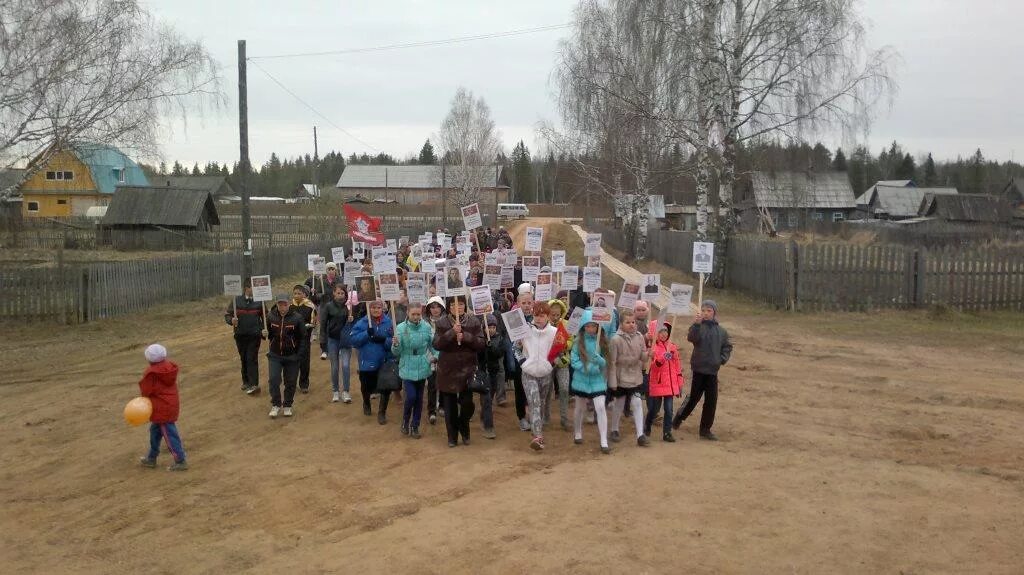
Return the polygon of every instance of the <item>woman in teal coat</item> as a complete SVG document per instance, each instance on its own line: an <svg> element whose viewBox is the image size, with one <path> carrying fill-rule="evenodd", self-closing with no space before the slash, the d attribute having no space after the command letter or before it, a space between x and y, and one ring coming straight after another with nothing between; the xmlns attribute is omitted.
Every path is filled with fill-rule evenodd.
<svg viewBox="0 0 1024 575"><path fill-rule="evenodd" d="M582 316L580 330L570 354L570 363L573 369L573 373L570 391L575 398L574 427L574 443L579 444L583 443L582 433L584 417L588 400L593 400L600 437L600 446L602 453L610 453L607 436L607 418L605 396L607 392L606 361L608 354L608 345L605 333L593 319L592 311L588 308Z"/></svg>
<svg viewBox="0 0 1024 575"><path fill-rule="evenodd" d="M401 432L418 440L421 436L418 430L421 417L425 382L431 375L431 365L436 353L432 347L433 331L429 323L422 320L422 308L418 306L409 306L406 321L399 324L393 340L392 351L399 359L399 374L403 381L404 393L404 405Z"/></svg>

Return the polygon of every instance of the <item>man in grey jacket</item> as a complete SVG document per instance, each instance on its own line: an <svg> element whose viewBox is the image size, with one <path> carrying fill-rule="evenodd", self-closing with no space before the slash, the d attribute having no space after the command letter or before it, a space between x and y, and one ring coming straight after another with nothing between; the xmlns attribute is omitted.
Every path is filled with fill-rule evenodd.
<svg viewBox="0 0 1024 575"><path fill-rule="evenodd" d="M699 434L703 440L718 440L711 430L714 422L718 396L718 371L730 358L733 348L727 331L719 325L717 318L718 307L715 301L709 299L702 302L700 312L689 329L687 339L694 347L691 357L692 381L689 399L683 408L673 419L673 427L677 430L695 408L703 395L705 399L700 421Z"/></svg>

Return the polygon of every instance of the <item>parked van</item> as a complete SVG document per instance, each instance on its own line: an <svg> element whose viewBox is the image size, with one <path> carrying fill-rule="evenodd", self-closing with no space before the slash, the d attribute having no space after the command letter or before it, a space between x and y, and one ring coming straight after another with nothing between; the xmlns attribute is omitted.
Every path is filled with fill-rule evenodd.
<svg viewBox="0 0 1024 575"><path fill-rule="evenodd" d="M498 204L496 213L498 218L506 218L510 219L515 218L525 218L529 216L529 210L526 205L521 203L519 204Z"/></svg>

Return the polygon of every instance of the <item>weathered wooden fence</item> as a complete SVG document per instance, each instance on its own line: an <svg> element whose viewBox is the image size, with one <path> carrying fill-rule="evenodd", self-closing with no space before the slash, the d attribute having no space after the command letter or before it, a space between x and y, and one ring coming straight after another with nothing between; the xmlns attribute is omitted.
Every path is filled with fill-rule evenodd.
<svg viewBox="0 0 1024 575"><path fill-rule="evenodd" d="M987 310L1004 309L1024 311L1024 249L992 246L969 248L951 247L935 250L897 245L874 245L862 246L838 243L800 244L754 236L741 236L733 240L726 271L726 285L778 308L802 311L859 311L890 308L897 309L942 305L964 310ZM647 257L686 272L691 269L693 237L690 233L651 229L648 236ZM591 230L601 232L605 243L621 251L628 248L623 231L597 224Z"/></svg>

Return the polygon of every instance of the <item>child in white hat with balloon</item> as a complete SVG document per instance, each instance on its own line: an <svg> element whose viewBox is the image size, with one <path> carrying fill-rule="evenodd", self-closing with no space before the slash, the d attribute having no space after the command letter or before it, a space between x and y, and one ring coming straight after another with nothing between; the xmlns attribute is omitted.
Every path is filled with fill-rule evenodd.
<svg viewBox="0 0 1024 575"><path fill-rule="evenodd" d="M179 412L179 397L177 385L178 366L167 359L167 349L159 344L153 344L146 348L144 353L149 365L139 383L141 395L149 399L152 405L152 412L149 418L150 424L150 449L147 455L139 460L143 467L155 468L161 440L165 441L174 460L174 464L167 468L172 471L183 471L188 469L185 452L176 425Z"/></svg>

